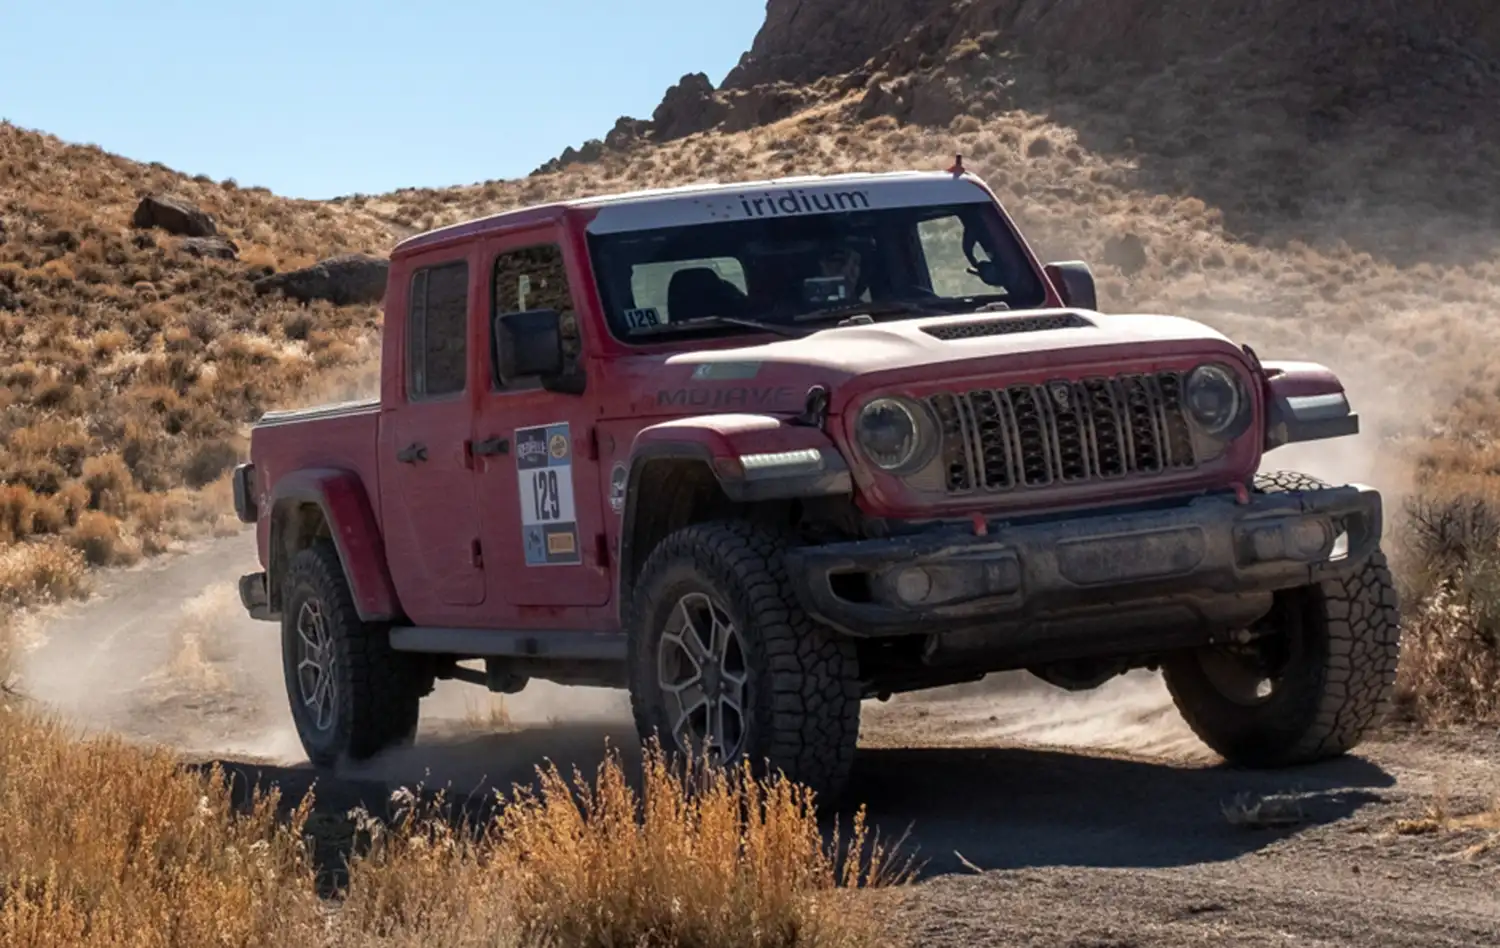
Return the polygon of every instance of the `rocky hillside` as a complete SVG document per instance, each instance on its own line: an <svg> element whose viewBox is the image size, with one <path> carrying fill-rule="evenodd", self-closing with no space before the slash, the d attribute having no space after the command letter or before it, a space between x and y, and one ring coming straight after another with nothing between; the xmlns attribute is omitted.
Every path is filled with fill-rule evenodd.
<svg viewBox="0 0 1500 948"><path fill-rule="evenodd" d="M309 285L289 275L326 257L349 252L385 253L392 236L383 224L348 208L279 198L264 190L178 174L6 124L0 125L0 606L71 587L83 562L116 563L159 550L227 516L223 474L244 452L243 428L266 408L321 393L367 362L380 320L369 293L307 304L291 298Z"/></svg>
<svg viewBox="0 0 1500 948"><path fill-rule="evenodd" d="M701 73L683 77L648 120L621 119L607 137L565 153L541 171L705 132L733 132L767 126L810 109L836 103L840 120L851 125L882 116L930 130L946 130L953 122L1021 112L1047 116L1075 130L1080 146L1127 161L1141 186L1159 192L1198 197L1221 209L1235 234L1251 240L1320 236L1323 229L1299 226L1306 218L1339 218L1344 238L1378 251L1447 260L1476 253L1475 243L1500 221L1500 64L1500 8L1480 0L1421 0L1403 5L1347 0L1316 4L1274 0L875 0L856 5L830 0L770 0L764 28L718 90Z"/></svg>

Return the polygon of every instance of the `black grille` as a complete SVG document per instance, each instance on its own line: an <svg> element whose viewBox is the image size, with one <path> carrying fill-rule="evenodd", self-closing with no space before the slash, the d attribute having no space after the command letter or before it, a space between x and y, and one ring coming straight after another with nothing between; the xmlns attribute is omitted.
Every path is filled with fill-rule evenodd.
<svg viewBox="0 0 1500 948"><path fill-rule="evenodd" d="M1051 381L1042 384L939 394L927 397L941 432L941 450L948 493L995 492L1159 474L1196 467L1192 438L1182 399L1183 375L1175 371L1152 374Z"/></svg>
<svg viewBox="0 0 1500 948"><path fill-rule="evenodd" d="M960 339L1009 334L1017 334L1057 329L1086 327L1093 324L1082 317L1071 313L1023 317L1009 317L971 322L930 326L924 327L924 331L939 339L951 341Z"/></svg>

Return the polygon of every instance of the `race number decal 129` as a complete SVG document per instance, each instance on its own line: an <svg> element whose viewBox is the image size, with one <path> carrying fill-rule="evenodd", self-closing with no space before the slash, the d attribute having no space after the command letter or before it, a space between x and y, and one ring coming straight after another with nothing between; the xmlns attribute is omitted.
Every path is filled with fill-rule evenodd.
<svg viewBox="0 0 1500 948"><path fill-rule="evenodd" d="M571 565L581 563L573 490L571 438L568 423L558 423L515 430L515 442L523 547L527 566Z"/></svg>

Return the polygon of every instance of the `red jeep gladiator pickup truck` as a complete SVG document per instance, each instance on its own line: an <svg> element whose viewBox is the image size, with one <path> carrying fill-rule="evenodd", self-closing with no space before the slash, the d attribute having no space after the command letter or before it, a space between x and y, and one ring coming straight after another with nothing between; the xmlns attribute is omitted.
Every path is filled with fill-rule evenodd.
<svg viewBox="0 0 1500 948"><path fill-rule="evenodd" d="M241 578L241 599L254 617L280 622L289 705L309 758L317 765L367 757L414 737L420 702L438 679L461 679L511 694L533 679L628 688L640 733L721 761L772 767L830 797L839 794L854 757L862 700L1024 668L1062 689L1088 689L1135 667L1159 667L1181 712L1203 741L1231 762L1267 768L1339 754L1354 746L1384 707L1400 650L1396 595L1381 551L1382 500L1375 490L1260 470L1263 454L1286 443L1354 434L1358 426L1339 380L1318 364L1266 362L1202 324L1179 317L1098 313L1091 271L1079 262L1042 265L985 183L957 167L949 172L808 177L595 197L518 210L406 238L391 254L379 400L268 414L254 427L250 460L235 471L236 511L257 529L261 571Z"/></svg>

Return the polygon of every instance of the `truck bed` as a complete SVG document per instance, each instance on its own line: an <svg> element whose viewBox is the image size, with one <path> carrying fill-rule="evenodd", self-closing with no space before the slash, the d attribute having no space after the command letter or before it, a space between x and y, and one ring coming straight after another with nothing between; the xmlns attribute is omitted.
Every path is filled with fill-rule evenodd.
<svg viewBox="0 0 1500 948"><path fill-rule="evenodd" d="M300 409L268 412L252 428L250 453L258 482L272 492L287 473L317 469L334 469L356 473L363 485L377 521L380 517L378 452L380 407L379 400L361 400Z"/></svg>
<svg viewBox="0 0 1500 948"><path fill-rule="evenodd" d="M343 418L370 413L378 413L380 406L379 397L366 399L354 400L299 409L276 410L266 412L256 424L256 429L294 423Z"/></svg>

